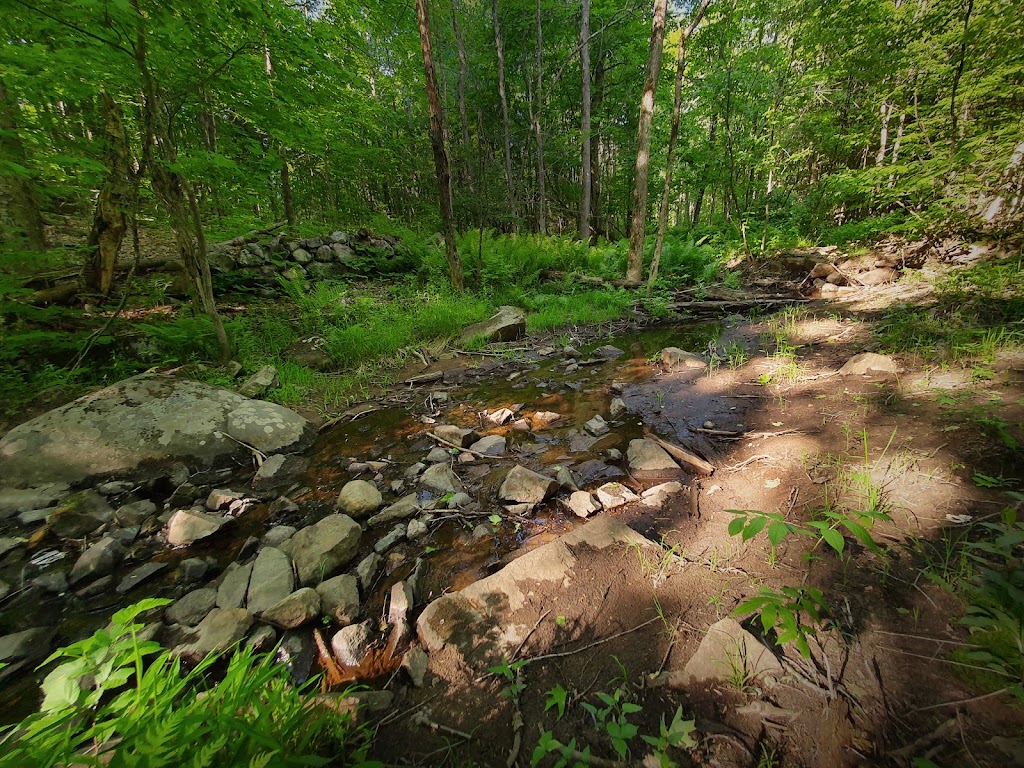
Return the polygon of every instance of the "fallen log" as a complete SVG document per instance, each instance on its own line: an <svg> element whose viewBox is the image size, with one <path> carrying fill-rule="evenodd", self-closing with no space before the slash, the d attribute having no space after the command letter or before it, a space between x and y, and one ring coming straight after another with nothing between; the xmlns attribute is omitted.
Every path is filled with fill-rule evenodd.
<svg viewBox="0 0 1024 768"><path fill-rule="evenodd" d="M674 458L682 462L701 475L710 475L714 473L716 467L695 454L680 447L657 436L645 428L644 432L646 437L656 443Z"/></svg>
<svg viewBox="0 0 1024 768"><path fill-rule="evenodd" d="M209 246L209 251L220 250L230 247L242 246L250 242L258 240L260 236L268 235L286 225L287 221L281 221L264 228L252 230L246 234Z"/></svg>
<svg viewBox="0 0 1024 768"><path fill-rule="evenodd" d="M786 298L773 298L767 299L759 298L757 299L712 300L675 302L668 304L667 309L674 311L714 311L747 309L758 306L768 306L809 303L808 299Z"/></svg>
<svg viewBox="0 0 1024 768"><path fill-rule="evenodd" d="M68 302L78 294L81 286L77 279L60 283L51 287L38 290L23 299L25 303L37 306L48 306L54 304L64 304Z"/></svg>

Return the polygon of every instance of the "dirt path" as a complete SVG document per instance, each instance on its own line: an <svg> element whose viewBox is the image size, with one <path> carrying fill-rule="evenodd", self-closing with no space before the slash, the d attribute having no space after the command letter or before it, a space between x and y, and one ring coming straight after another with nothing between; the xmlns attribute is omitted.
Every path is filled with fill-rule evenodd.
<svg viewBox="0 0 1024 768"><path fill-rule="evenodd" d="M598 551L579 548L568 583L537 582L508 618L510 626L533 628L515 658L528 662L508 678L487 669L514 659L486 653L467 657L449 649L432 656L425 689L405 688L396 711L378 731L379 755L390 763L526 765L544 731L611 764L638 764L652 749L634 738L624 759L617 756L607 723L616 713L594 716L581 705L604 706L597 694L611 694L643 708L627 718L649 736L680 707L685 719L696 718L695 747L669 751L679 764L784 766L907 765L918 758L944 765L1008 765L1001 737L1021 732L1024 714L1006 695L983 697L976 671L957 667L947 652L970 639L958 621L965 607L950 587L969 574L964 523L996 520L1010 497L987 484L1014 484L1021 476L1019 457L1001 437L1024 420L1024 375L1012 360L996 364L993 377L974 378L970 369L927 368L910 359L897 360L898 374L839 375L843 363L872 344L872 322L833 313L798 311L757 322L735 319L718 337L719 354L734 353L712 370L668 374L636 358L620 372L627 417L708 457L719 469L657 510L635 504L608 513L661 545L660 555L624 547ZM681 683L679 675L710 627L760 590L819 588L828 616L809 640L809 661L788 644L781 656L786 672L775 685L735 668L710 681ZM859 519L877 513L870 532L880 551L874 553L844 528L843 558L815 538L790 535L775 548L762 533L745 542L728 531L735 510L760 510L800 526L830 513ZM625 450L631 430L623 427L594 448ZM611 381L590 381L587 386L612 398ZM563 688L569 701L563 718L553 700ZM637 491L655 484L626 477L621 481Z"/></svg>

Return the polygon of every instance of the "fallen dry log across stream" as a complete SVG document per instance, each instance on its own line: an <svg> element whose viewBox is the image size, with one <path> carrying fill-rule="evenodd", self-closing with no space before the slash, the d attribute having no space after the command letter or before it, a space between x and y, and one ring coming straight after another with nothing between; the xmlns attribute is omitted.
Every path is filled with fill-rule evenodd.
<svg viewBox="0 0 1024 768"><path fill-rule="evenodd" d="M785 297L777 298L754 298L744 299L689 301L673 302L668 305L668 309L677 312L683 311L698 312L740 311L759 306L769 307L773 306L808 303L809 300Z"/></svg>

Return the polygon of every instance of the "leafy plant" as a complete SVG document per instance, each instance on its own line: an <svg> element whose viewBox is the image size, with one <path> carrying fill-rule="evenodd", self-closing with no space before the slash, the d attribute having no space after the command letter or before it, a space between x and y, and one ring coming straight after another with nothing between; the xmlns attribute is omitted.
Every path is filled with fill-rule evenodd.
<svg viewBox="0 0 1024 768"><path fill-rule="evenodd" d="M743 602L733 612L733 616L741 616L755 612L759 613L760 622L765 633L776 632L776 643L782 645L793 643L805 659L811 657L807 636L816 634L815 624L820 623L827 610L823 594L819 589L800 587L783 587L778 591L762 586L758 595ZM813 624L806 624L802 619L805 615Z"/></svg>
<svg viewBox="0 0 1024 768"><path fill-rule="evenodd" d="M251 649L239 650L230 660L222 677L213 673L223 657L212 653L190 670L155 643L138 639L142 625L135 620L144 613L168 603L164 600L146 600L116 613L109 627L84 640L58 650L45 663L66 659L43 679L44 700L40 712L11 728L0 740L4 748L0 766L27 768L73 764L108 765L117 768L176 766L215 767L325 765L338 756L364 767L369 741L364 730L355 725L351 714L340 714L312 702L308 696L316 680L299 689L288 683L286 670L269 655L259 655Z"/></svg>

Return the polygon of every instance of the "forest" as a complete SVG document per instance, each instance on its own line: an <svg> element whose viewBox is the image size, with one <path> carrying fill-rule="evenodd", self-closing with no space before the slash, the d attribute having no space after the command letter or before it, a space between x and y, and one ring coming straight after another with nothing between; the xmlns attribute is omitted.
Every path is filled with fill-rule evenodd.
<svg viewBox="0 0 1024 768"><path fill-rule="evenodd" d="M1014 0L153 0L0 0L0 766L393 766L999 766L1024 764L1024 19Z"/></svg>

